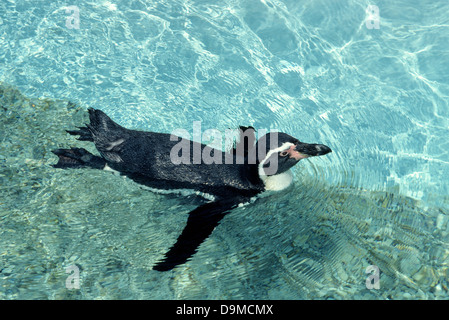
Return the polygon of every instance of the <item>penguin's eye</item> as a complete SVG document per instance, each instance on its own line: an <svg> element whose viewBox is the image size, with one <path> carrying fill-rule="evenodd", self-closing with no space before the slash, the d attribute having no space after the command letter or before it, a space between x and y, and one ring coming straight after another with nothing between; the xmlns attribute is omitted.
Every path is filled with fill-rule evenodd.
<svg viewBox="0 0 449 320"><path fill-rule="evenodd" d="M282 151L281 153L280 151L280 156L284 157L288 155L288 152L286 151Z"/></svg>

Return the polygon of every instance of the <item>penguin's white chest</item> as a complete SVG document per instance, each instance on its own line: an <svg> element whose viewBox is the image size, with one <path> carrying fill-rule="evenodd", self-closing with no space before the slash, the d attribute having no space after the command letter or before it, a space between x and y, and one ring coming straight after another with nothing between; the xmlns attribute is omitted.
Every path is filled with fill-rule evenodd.
<svg viewBox="0 0 449 320"><path fill-rule="evenodd" d="M292 172L289 170L280 174L269 176L262 175L260 176L265 185L265 189L268 190L274 191L278 191L282 190L286 188L291 184L293 180L293 176Z"/></svg>

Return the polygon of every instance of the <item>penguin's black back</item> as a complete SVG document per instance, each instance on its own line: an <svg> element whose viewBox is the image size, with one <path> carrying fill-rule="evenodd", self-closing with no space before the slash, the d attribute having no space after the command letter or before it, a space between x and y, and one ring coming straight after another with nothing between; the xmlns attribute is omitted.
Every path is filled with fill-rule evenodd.
<svg viewBox="0 0 449 320"><path fill-rule="evenodd" d="M106 161L109 167L128 176L137 182L152 187L166 189L192 189L222 197L232 196L236 194L251 196L263 191L263 182L258 178L257 165L247 163L237 164L237 154L228 154L216 149L212 151L210 147L200 143L186 140L182 142L190 144L190 151L183 163L175 164L172 158L180 156L172 151L181 142L181 138L176 139L170 134L140 131L127 129L115 123L106 114L99 110L89 109L91 123L87 126L92 134L95 145ZM221 154L221 163L206 164L201 156L206 147L207 153L217 152ZM226 156L232 158L232 164L227 164ZM194 159L195 151L198 158Z"/></svg>

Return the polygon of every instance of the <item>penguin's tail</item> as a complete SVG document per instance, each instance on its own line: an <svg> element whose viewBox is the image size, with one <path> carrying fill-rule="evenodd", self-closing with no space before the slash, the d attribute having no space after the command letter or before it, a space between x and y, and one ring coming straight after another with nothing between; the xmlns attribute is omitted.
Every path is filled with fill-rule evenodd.
<svg viewBox="0 0 449 320"><path fill-rule="evenodd" d="M82 148L73 148L69 149L60 149L52 150L53 153L59 157L57 164L53 165L53 167L58 168L81 168L88 167L98 169L103 169L106 164L106 160L99 156L94 155Z"/></svg>
<svg viewBox="0 0 449 320"><path fill-rule="evenodd" d="M89 108L88 110L90 123L83 127L78 127L78 130L67 130L65 131L71 135L79 136L77 139L81 141L87 141L94 142L97 147L105 145L106 148L110 147L109 144L119 139L124 137L126 129L116 123L110 118L102 111L97 109Z"/></svg>

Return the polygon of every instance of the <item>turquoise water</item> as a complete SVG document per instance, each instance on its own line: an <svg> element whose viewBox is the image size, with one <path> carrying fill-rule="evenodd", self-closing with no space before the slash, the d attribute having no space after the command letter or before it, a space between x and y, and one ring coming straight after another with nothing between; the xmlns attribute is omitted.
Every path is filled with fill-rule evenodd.
<svg viewBox="0 0 449 320"><path fill-rule="evenodd" d="M447 299L449 270L449 104L449 3L445 1L277 1L273 0L195 1L61 1L1 1L0 6L0 184L0 299L441 299ZM201 121L202 130L213 128L223 131L241 125L280 130L305 141L327 144L335 152L324 157L302 161L294 170L295 184L286 191L266 196L229 214L188 264L164 275L150 269L182 231L189 211L201 202L195 198L152 193L121 177L92 170L56 170L50 167L56 160L50 149L74 145L92 148L67 136L64 131L86 122L87 107L101 108L120 124L137 129L167 132L180 128L192 131L193 121ZM367 267L374 264L380 271L379 289L366 287ZM79 288L66 288L70 265L79 269ZM380 10L378 30L366 10L372 4ZM79 29L68 17L79 11ZM66 5L76 8L66 13Z"/></svg>

